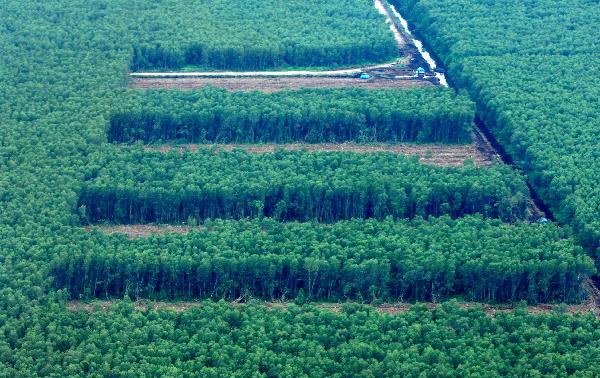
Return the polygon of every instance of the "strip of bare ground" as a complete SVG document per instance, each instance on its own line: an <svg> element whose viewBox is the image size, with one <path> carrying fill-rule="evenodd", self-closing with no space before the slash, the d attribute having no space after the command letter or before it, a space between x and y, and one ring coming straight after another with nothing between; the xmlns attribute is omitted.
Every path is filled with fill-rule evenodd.
<svg viewBox="0 0 600 378"><path fill-rule="evenodd" d="M91 232L94 230L110 235L115 234L125 234L130 239L142 238L154 235L160 236L169 233L188 234L194 227L183 225L171 225L163 224L159 225L149 224L135 224L133 225L98 225L85 227L85 232Z"/></svg>
<svg viewBox="0 0 600 378"><path fill-rule="evenodd" d="M230 78L202 77L194 78L133 78L130 83L130 88L137 89L197 89L209 86L225 89L230 92L243 91L241 92L256 91L271 93L286 90L297 90L305 88L353 88L376 89L386 89L433 86L431 82L425 80L399 79L393 79L376 77L366 80L348 77L325 77L321 78L315 77L252 77Z"/></svg>
<svg viewBox="0 0 600 378"><path fill-rule="evenodd" d="M202 306L204 302L182 301L175 302L153 301L137 301L133 303L135 309L139 311L154 310L169 310L177 312L183 312L193 308ZM106 311L118 301L106 300L82 301L75 300L67 302L66 307L72 311L83 311L92 312L98 309ZM458 306L465 309L481 307L490 317L500 313L506 313L515 311L516 307L509 305L492 305L483 303L471 302L457 302ZM378 305L368 305L374 308L380 313L393 315L408 312L415 304L401 302L399 303L390 303ZM560 308L560 305L552 304L541 304L527 307L528 313L533 315L553 312ZM594 310L589 303L586 302L579 305L569 305L564 308L568 314L583 314ZM286 310L291 302L253 302L271 309L277 309ZM342 312L342 303L314 303L317 307L329 310L336 313ZM229 303L233 306L240 307L247 304L238 301L234 301ZM440 305L439 303L425 303L429 309L434 309Z"/></svg>
<svg viewBox="0 0 600 378"><path fill-rule="evenodd" d="M236 149L241 149L251 153L271 153L279 150L317 152L343 152L366 153L384 152L414 156L418 156L421 163L439 166L456 167L463 166L467 160L473 161L475 166L489 166L496 160L495 153L483 140L474 138L475 143L466 145L426 144L413 144L409 143L389 144L328 143L320 144L295 143L291 144L195 144L144 146L148 150L157 150L165 153L177 148L181 154L187 150L195 153L200 149L214 149L216 153L220 151L230 151Z"/></svg>

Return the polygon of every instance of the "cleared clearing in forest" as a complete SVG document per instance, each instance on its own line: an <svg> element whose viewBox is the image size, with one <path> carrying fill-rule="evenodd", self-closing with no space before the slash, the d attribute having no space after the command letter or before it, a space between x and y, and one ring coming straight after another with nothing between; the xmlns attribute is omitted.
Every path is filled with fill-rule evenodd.
<svg viewBox="0 0 600 378"><path fill-rule="evenodd" d="M475 143L466 145L420 144L403 143L399 144L374 144L340 143L309 144L305 143L281 144L210 144L150 145L143 147L147 150L157 150L166 153L177 148L181 154L186 150L194 152L204 149L214 149L216 153L220 151L230 151L236 149L241 149L251 153L272 153L278 150L296 151L303 150L309 152L341 152L370 153L385 152L419 157L419 162L436 166L457 167L463 166L468 159L473 162L475 166L488 166L497 160L493 149L482 139L474 137Z"/></svg>
<svg viewBox="0 0 600 378"><path fill-rule="evenodd" d="M178 312L182 312L202 306L204 302L194 301L179 301L173 302L144 300L133 302L134 309L139 311L158 310L168 310ZM576 305L540 304L536 305L530 305L526 307L529 314L543 314L556 311L562 307L567 314L582 314L594 311L592 302L593 298L583 303ZM101 300L87 301L73 300L67 302L66 306L68 310L93 312L97 309L107 311L119 301L113 300ZM496 314L513 312L519 307L512 305L494 305L476 302L455 302L460 308L467 309L481 307L488 316L495 316ZM416 304L403 302L397 303L386 303L378 305L364 304L377 310L376 311L382 314L398 314L407 312ZM272 302L257 301L253 302L270 309L276 309L285 310L294 302ZM313 303L317 307L329 310L335 313L340 313L342 310L343 303ZM239 301L229 302L232 307L240 307L248 304L241 302L241 297ZM429 302L425 304L431 311L442 304Z"/></svg>
<svg viewBox="0 0 600 378"><path fill-rule="evenodd" d="M152 235L163 235L167 233L173 233L186 234L190 232L194 227L182 225L172 225L164 224L160 225L154 224L135 224L133 225L98 225L85 227L85 231L90 232L97 230L108 235L117 234L125 234L130 239L148 237Z"/></svg>
<svg viewBox="0 0 600 378"><path fill-rule="evenodd" d="M432 82L426 80L406 79L388 79L375 77L367 80L349 77L241 77L237 78L213 77L196 77L194 78L135 78L131 80L130 88L135 89L199 89L209 86L225 89L232 92L241 91L258 91L269 93L286 90L296 90L306 88L352 88L375 89L386 89L434 86Z"/></svg>

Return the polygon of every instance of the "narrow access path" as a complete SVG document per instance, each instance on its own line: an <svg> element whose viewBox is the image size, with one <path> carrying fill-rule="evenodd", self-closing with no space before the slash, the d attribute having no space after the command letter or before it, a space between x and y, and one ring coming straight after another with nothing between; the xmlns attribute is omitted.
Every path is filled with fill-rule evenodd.
<svg viewBox="0 0 600 378"><path fill-rule="evenodd" d="M136 72L130 73L130 77L143 78L171 78L194 77L229 77L233 78L242 77L336 77L353 76L362 72L367 71L380 69L391 68L397 65L399 61L388 63L362 67L334 70L301 70L279 71L211 71L169 72Z"/></svg>
<svg viewBox="0 0 600 378"><path fill-rule="evenodd" d="M406 44L413 46L417 49L419 55L426 64L430 70L438 80L441 86L448 87L449 86L444 73L437 72L438 67L437 64L429 52L424 48L424 43L416 38L409 29L407 20L403 18L393 5L389 4L386 0L381 0L389 19L393 21L394 27L400 34L404 35L409 42Z"/></svg>
<svg viewBox="0 0 600 378"><path fill-rule="evenodd" d="M401 31L401 30L393 20L392 15L390 11L390 6L387 2L387 0L374 0L374 6L378 11L381 14L386 18L385 22L389 25L389 27L393 34L398 46L401 50L407 47L408 43L407 40ZM383 2L386 1L386 3Z"/></svg>
<svg viewBox="0 0 600 378"><path fill-rule="evenodd" d="M503 147L495 138L492 132L487 127L479 116L476 116L475 123L475 134L487 144L494 153L497 160L505 164L510 166L515 170L521 173L526 179L526 183L529 190L531 199L530 202L531 217L530 221L533 222L539 221L542 217L554 221L555 219L549 208L545 205L527 178L526 174L523 171L517 164L515 164L511 156L505 151Z"/></svg>

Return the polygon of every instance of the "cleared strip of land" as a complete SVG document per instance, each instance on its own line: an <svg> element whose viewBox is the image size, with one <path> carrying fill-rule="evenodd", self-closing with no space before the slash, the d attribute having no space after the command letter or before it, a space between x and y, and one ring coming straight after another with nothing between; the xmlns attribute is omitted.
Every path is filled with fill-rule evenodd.
<svg viewBox="0 0 600 378"><path fill-rule="evenodd" d="M183 312L203 305L203 302L185 301L172 302L154 301L137 301L133 303L135 309L139 311L156 310L169 310L177 312ZM91 312L99 309L106 311L118 301L106 300L84 301L75 300L68 301L66 307L72 311L84 311ZM457 305L464 309L480 307L484 310L487 315L492 316L501 313L508 313L516 310L517 306L507 305L493 305L475 302L457 302ZM380 313L391 314L396 314L408 312L415 304L403 302L398 303L390 303L378 305L368 305L374 308ZM572 314L581 314L589 312L595 312L593 303L594 297L589 300L579 305L574 305L562 306L567 313ZM527 310L529 314L542 314L556 311L562 305L552 304L527 305ZM337 313L341 312L343 303L314 303L315 306ZM254 302L271 309L287 309L291 302L264 302ZM434 309L442 304L439 303L425 303L429 309ZM233 306L244 306L246 303L238 302L229 302Z"/></svg>
<svg viewBox="0 0 600 378"><path fill-rule="evenodd" d="M398 79L390 79L375 77L367 80L349 77L341 77L337 78L329 77L256 77L234 78L198 77L194 78L132 78L130 87L134 89L197 89L209 86L225 89L232 92L241 91L258 91L269 93L286 90L295 90L305 88L348 88L352 87L370 89L386 89L416 87L433 86L431 82L426 80Z"/></svg>
<svg viewBox="0 0 600 378"><path fill-rule="evenodd" d="M89 226L84 229L88 232L95 230L111 235L114 234L123 234L127 235L129 239L141 238L153 235L163 235L166 233L171 233L188 234L192 229L192 227L183 225L178 226L176 225L170 225L164 224L160 225L148 224L137 224L133 225L103 225Z"/></svg>
<svg viewBox="0 0 600 378"><path fill-rule="evenodd" d="M475 138L475 143L466 145L420 144L377 144L337 143L313 144L298 143L290 144L195 144L144 146L148 150L158 150L162 152L168 152L173 149L178 149L182 153L187 150L195 152L201 149L215 149L215 152L222 151L230 151L234 149L241 149L253 153L270 153L280 150L304 150L310 152L346 152L365 153L386 152L411 156L418 156L421 163L442 166L458 167L464 165L465 161L472 160L475 166L490 166L496 159L493 149L486 145L484 140Z"/></svg>
<svg viewBox="0 0 600 378"><path fill-rule="evenodd" d="M556 310L561 307L568 313L573 314L581 314L591 312L600 320L600 309L599 305L600 297L600 290L591 278L584 283L589 296L585 302L575 305L540 304L527 306L528 313L533 314L539 314L548 313ZM192 308L202 306L202 302L194 301L179 301L175 302L157 301L135 301L134 308L139 311L156 310L164 309L178 312L182 312ZM116 302L111 300L101 300L87 301L73 300L67 302L67 309L74 311L86 311L90 312L99 307L105 311ZM469 308L481 307L487 315L494 316L499 313L504 313L513 311L517 308L513 305L492 305L484 303L474 302L457 302L458 306L466 309ZM400 302L396 303L386 303L372 306L380 313L395 314L409 311L414 304L405 302ZM341 311L342 307L342 303L316 303L317 307L325 308L337 313ZM263 302L257 302L269 308L276 308L285 309L289 306L291 302ZM426 304L429 309L433 309L441 304L428 302ZM230 302L232 305L239 306L244 304L239 301Z"/></svg>

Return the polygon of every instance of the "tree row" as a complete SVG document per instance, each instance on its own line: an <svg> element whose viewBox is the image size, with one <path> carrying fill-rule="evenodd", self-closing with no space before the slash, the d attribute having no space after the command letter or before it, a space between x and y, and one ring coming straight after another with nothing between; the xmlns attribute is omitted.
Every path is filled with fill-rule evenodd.
<svg viewBox="0 0 600 378"><path fill-rule="evenodd" d="M586 296L581 285L595 270L591 259L556 227L522 223L503 225L500 221L471 217L454 220L443 216L429 221L355 220L326 225L315 223L281 223L271 219L208 222L186 235L175 234L132 240L123 235L110 236L97 232L82 236L80 242L54 249L51 269L55 287L67 289L72 298L102 298L128 295L132 298L175 299L255 297L270 300L301 298L316 300L394 301L399 300L435 301L457 296L473 301L506 302L525 300L531 302L578 301Z"/></svg>
<svg viewBox="0 0 600 378"><path fill-rule="evenodd" d="M180 0L171 0L158 3L141 4L118 1L111 5L113 22L126 28L132 34L133 54L131 69L178 69L190 65L216 69L260 70L269 68L293 66L316 67L357 64L390 60L398 56L398 46L382 15L377 11L370 0L341 0L334 4L325 1L309 2L295 0L265 3L259 0L241 1L210 0L193 3ZM128 18L133 13L137 16Z"/></svg>
<svg viewBox="0 0 600 378"><path fill-rule="evenodd" d="M97 154L90 163L78 202L80 216L84 222L146 223L150 222L175 223L219 218L236 219L251 217L272 217L282 221L289 220L331 222L343 219L362 218L407 218L449 215L454 218L476 213L510 222L528 217L528 189L522 177L506 166L475 169L472 165L461 168L441 168L418 163L418 159L387 153L361 154L338 152L326 153L282 150L266 154L254 154L239 150L231 152L204 150L180 154L174 151L167 154L156 151L146 151L140 149L114 150L115 156L109 156L108 151Z"/></svg>
<svg viewBox="0 0 600 378"><path fill-rule="evenodd" d="M393 42L388 39L370 41L361 45L333 45L325 48L321 45L308 46L298 45L234 46L216 46L211 42L198 42L179 47L165 47L158 43L154 44L149 43L133 46L133 56L130 68L133 71L181 69L187 66L206 68L237 70L263 70L280 67L324 67L349 65L370 62L379 62L393 59L397 54L397 48Z"/></svg>
<svg viewBox="0 0 600 378"><path fill-rule="evenodd" d="M459 377L479 375L504 376L593 376L600 368L598 321L595 317L563 314L534 315L497 313L495 317L487 317L482 310L438 311L414 310L406 314L380 315L374 310L345 306L339 314L313 306L301 309L292 306L283 312L272 305L264 307L201 303L199 308L185 311L187 304L173 305L178 310L141 311L139 306L118 304L106 311L72 311L76 304L64 302L68 290L55 290L49 264L56 256L66 255L71 247L96 251L92 235L84 241L72 215L85 180L92 178L89 163L97 163L96 153L119 154L106 143L106 122L123 100L134 45L144 36L151 17L164 20L162 12L173 0L149 1L113 0L2 0L0 26L0 252L0 375L9 377L112 376L335 376L415 376L422 375ZM523 112L507 139L552 141L543 131L552 121L555 139L563 148L540 146L526 149L537 156L536 163L561 168L545 170L557 198L565 198L575 185L577 193L569 203L587 230L600 230L591 220L599 218L593 200L599 171L590 162L599 161L592 144L598 138L583 127L597 125L597 71L592 58L582 59L567 52L560 60L506 56L503 65L478 65L478 71L465 70L466 76L484 75L512 85L502 93L516 95L511 110L499 108L498 90L480 89L508 126L516 111ZM597 26L594 0L519 2L524 7L541 3L548 11L559 6L566 15L563 23L548 22L547 35L594 49L599 39L590 29L590 39L569 32L583 25ZM261 22L250 21L260 30L272 19L297 31L299 26L269 15L268 11L298 1L260 2L266 7L230 7L221 13L235 14L236 23L227 28L227 38L243 23L254 9L265 12ZM459 22L476 5L487 9L468 18L473 22L496 4L512 4L507 1L464 4L442 0L428 3L439 4L454 17L441 25L461 25L466 32L469 23ZM354 2L349 4L339 1L303 1L301 5L322 4L348 12L356 10L355 26L366 13ZM528 33L514 33L502 16L482 26L499 28L497 41L507 41L512 35L525 40ZM303 17L308 28L315 30L310 12L292 12ZM565 12L575 10L587 15L588 23ZM209 0L212 6L197 7L212 10L229 2ZM331 30L342 30L331 16L325 21ZM555 64L556 75L540 74L550 64ZM225 17L209 18L225 30ZM183 28L161 28L167 32L189 33ZM195 18L195 28L207 24L210 20ZM471 40L460 44L469 47L479 41ZM461 33L443 32L448 39ZM526 121L528 126L526 134L519 132ZM492 46L492 41L482 39L483 45ZM525 64L525 70L508 70ZM439 22L427 27L441 29ZM541 17L538 9L530 18ZM199 0L185 4L207 4ZM463 8L456 13L453 3ZM249 28L238 28L248 35Z"/></svg>
<svg viewBox="0 0 600 378"><path fill-rule="evenodd" d="M251 93L229 93L224 90L210 88L198 91L131 91L110 117L108 140L112 142L130 143L140 140L146 143L177 141L192 143L218 142L223 143L267 143L307 142L312 143L353 141L358 142L427 142L470 143L474 111L473 104L464 96L457 96L450 90L431 89L409 90L375 90L343 89L291 91L273 94Z"/></svg>

